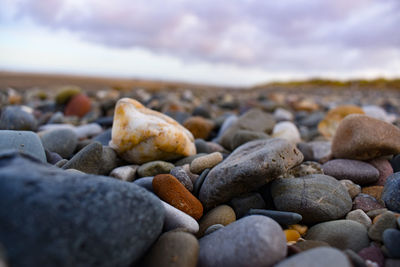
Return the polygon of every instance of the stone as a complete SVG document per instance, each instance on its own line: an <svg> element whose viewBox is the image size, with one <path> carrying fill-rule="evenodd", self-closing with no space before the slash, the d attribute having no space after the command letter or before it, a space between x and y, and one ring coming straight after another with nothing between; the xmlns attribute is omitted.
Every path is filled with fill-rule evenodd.
<svg viewBox="0 0 400 267"><path fill-rule="evenodd" d="M204 234L204 233L210 226L219 224L225 226L235 221L236 221L236 216L234 211L230 206L226 205L220 205L206 213L200 221L199 224L200 228L198 233L197 236L201 238Z"/></svg>
<svg viewBox="0 0 400 267"><path fill-rule="evenodd" d="M33 115L33 112L31 108L24 106L8 106L3 108L1 112L0 121L0 130L5 130L28 131L34 131L37 129L38 123L36 119Z"/></svg>
<svg viewBox="0 0 400 267"><path fill-rule="evenodd" d="M219 152L215 152L201 157L199 157L193 160L190 165L190 171L193 173L198 174L205 170L209 168L210 169L212 168L221 162L222 162L223 158L222 154Z"/></svg>
<svg viewBox="0 0 400 267"><path fill-rule="evenodd" d="M312 161L307 161L293 168L288 170L287 173L283 174L280 178L292 178L301 177L313 174L324 174L322 167L319 163Z"/></svg>
<svg viewBox="0 0 400 267"><path fill-rule="evenodd" d="M194 116L196 117L191 117L186 120L183 124L183 126L187 129L193 134L194 138L200 138L206 140L207 140L211 133L214 127L214 125L213 121L204 118L199 116Z"/></svg>
<svg viewBox="0 0 400 267"><path fill-rule="evenodd" d="M129 266L139 260L157 238L161 232L164 219L164 210L160 202L156 197L135 185L100 176L72 173L15 154L0 158L0 203L2 207L13 207L13 209L0 209L0 241L8 251L9 266Z"/></svg>
<svg viewBox="0 0 400 267"><path fill-rule="evenodd" d="M389 176L386 181L382 195L382 199L384 202L387 208L391 210L396 212L400 212L400 171Z"/></svg>
<svg viewBox="0 0 400 267"><path fill-rule="evenodd" d="M74 96L81 93L82 89L76 86L65 86L61 88L60 88L55 97L55 101L57 105L61 105L65 104Z"/></svg>
<svg viewBox="0 0 400 267"><path fill-rule="evenodd" d="M389 258L385 260L385 267L396 267L400 266L400 259L391 259Z"/></svg>
<svg viewBox="0 0 400 267"><path fill-rule="evenodd" d="M199 251L199 243L195 237L192 234L184 232L178 231L176 232L169 232L162 234L155 244L152 247L148 253L145 257L141 266L156 267L163 266L167 267L171 266L176 267L196 267Z"/></svg>
<svg viewBox="0 0 400 267"><path fill-rule="evenodd" d="M68 102L65 108L64 113L66 116L75 116L82 117L86 115L91 109L92 104L90 98L85 95L80 93L73 96Z"/></svg>
<svg viewBox="0 0 400 267"><path fill-rule="evenodd" d="M154 176L158 174L169 174L171 170L175 167L174 164L168 162L162 161L152 161L144 164L139 167L137 171L138 176L141 177Z"/></svg>
<svg viewBox="0 0 400 267"><path fill-rule="evenodd" d="M301 141L300 133L297 127L294 123L287 121L283 121L285 122L278 122L274 127L272 133L272 137L277 138L281 138L286 140L294 144L300 143Z"/></svg>
<svg viewBox="0 0 400 267"><path fill-rule="evenodd" d="M194 184L197 180L199 177L199 175L191 173L190 170L190 165L188 164L184 164L186 165L180 166L178 167L182 167L185 172L186 172L193 184L193 191L194 189ZM206 170L202 172L202 174L206 172Z"/></svg>
<svg viewBox="0 0 400 267"><path fill-rule="evenodd" d="M42 142L45 149L58 154L63 158L68 158L72 155L75 150L77 146L78 141L78 137L74 131L70 129L58 129L53 131L43 132L40 136Z"/></svg>
<svg viewBox="0 0 400 267"><path fill-rule="evenodd" d="M338 219L342 217L350 211L352 207L352 201L350 196L345 187L338 182L335 178L326 175L316 174L303 177L284 179L278 179L272 182L271 188L271 192L275 206L278 210L298 213L302 215L304 223L316 223L325 221Z"/></svg>
<svg viewBox="0 0 400 267"><path fill-rule="evenodd" d="M370 160L382 156L400 153L400 129L393 125L367 116L359 115L350 115L341 122L336 132L332 142L332 153L335 158L344 158L362 160Z"/></svg>
<svg viewBox="0 0 400 267"><path fill-rule="evenodd" d="M364 211L364 212L368 212L372 210L377 209L383 208L383 206L373 197L369 195L361 193L362 194L360 194L354 198L353 205L353 209L360 209Z"/></svg>
<svg viewBox="0 0 400 267"><path fill-rule="evenodd" d="M282 225L292 225L297 223L301 221L302 220L302 216L300 214L293 212L277 211L273 210L257 209L250 209L248 213L248 215L261 215L269 217L277 222Z"/></svg>
<svg viewBox="0 0 400 267"><path fill-rule="evenodd" d="M236 115L232 115L224 115L216 119L216 123L217 125L221 125L218 132L217 136L213 141L219 143L221 138L223 134L225 134L228 129L237 122L238 118ZM222 124L218 123L218 121L222 121Z"/></svg>
<svg viewBox="0 0 400 267"><path fill-rule="evenodd" d="M297 148L300 150L304 157L304 161L313 161L314 159L314 153L312 148L308 143L302 142L297 144Z"/></svg>
<svg viewBox="0 0 400 267"><path fill-rule="evenodd" d="M381 107L374 105L365 105L367 106L363 106L362 108L365 114L366 115L389 123L393 123L395 121L395 117L391 116Z"/></svg>
<svg viewBox="0 0 400 267"><path fill-rule="evenodd" d="M382 242L383 238L383 232L387 229L394 228L394 230L397 226L396 220L396 216L392 212L388 211L380 215L374 219L374 222L370 228L369 227L368 234L371 240Z"/></svg>
<svg viewBox="0 0 400 267"><path fill-rule="evenodd" d="M312 249L322 247L329 247L329 244L325 242L321 241L311 240L298 240L300 241L293 245L301 251L311 250Z"/></svg>
<svg viewBox="0 0 400 267"><path fill-rule="evenodd" d="M199 225L197 221L190 216L176 208L163 201L161 201L164 207L165 211L164 231L169 231L177 229L183 229L188 232L195 234L199 231Z"/></svg>
<svg viewBox="0 0 400 267"><path fill-rule="evenodd" d="M314 141L306 143L310 146L313 152L313 156L314 156L313 160L318 162L320 163L324 163L326 162L332 158L331 143L332 142L326 141Z"/></svg>
<svg viewBox="0 0 400 267"><path fill-rule="evenodd" d="M372 165L379 171L379 176L378 180L374 185L380 186L384 186L385 183L388 176L389 177L392 173L393 175L393 169L390 163L387 159L382 158L378 158L370 161L368 162Z"/></svg>
<svg viewBox="0 0 400 267"><path fill-rule="evenodd" d="M212 118L211 117L210 110L206 107L201 106L196 106L193 110L192 112L192 116L198 116L208 119Z"/></svg>
<svg viewBox="0 0 400 267"><path fill-rule="evenodd" d="M371 219L373 219L379 215L384 213L389 210L385 209L387 208L380 208L382 209L378 209L372 210L366 213Z"/></svg>
<svg viewBox="0 0 400 267"><path fill-rule="evenodd" d="M352 199L353 199L358 195L361 193L361 187L353 182L349 180L340 180L340 183L345 186Z"/></svg>
<svg viewBox="0 0 400 267"><path fill-rule="evenodd" d="M382 195L384 187L382 186L367 186L369 187L364 187L362 188L362 192L363 194L367 194L373 197L380 203L382 202Z"/></svg>
<svg viewBox="0 0 400 267"><path fill-rule="evenodd" d="M399 154L395 156L390 160L390 162L394 173L400 171L400 154Z"/></svg>
<svg viewBox="0 0 400 267"><path fill-rule="evenodd" d="M132 182L135 184L142 187L151 192L153 192L153 188L152 183L154 177L143 177L139 179L137 179L134 181Z"/></svg>
<svg viewBox="0 0 400 267"><path fill-rule="evenodd" d="M346 215L346 220L352 220L360 223L366 227L367 229L372 225L372 221L364 211L360 209L357 209L350 212Z"/></svg>
<svg viewBox="0 0 400 267"><path fill-rule="evenodd" d="M306 233L308 229L309 228L305 225L295 224L291 224L293 225L288 225L288 229L296 230L301 236L304 236Z"/></svg>
<svg viewBox="0 0 400 267"><path fill-rule="evenodd" d="M274 267L290 267L294 266L299 267L318 267L322 266L327 267L334 267L338 266L349 267L353 267L350 261L344 253L339 250L334 248L324 247L320 247L318 248L314 248L301 253L295 255L291 257L280 262Z"/></svg>
<svg viewBox="0 0 400 267"><path fill-rule="evenodd" d="M355 221L349 220L334 220L332 221L324 222L315 225L309 229L304 239L311 240L315 240L327 242L331 246L335 247L342 250L346 249L350 249L357 252L366 247L369 246L369 240L367 230L365 226Z"/></svg>
<svg viewBox="0 0 400 267"><path fill-rule="evenodd" d="M281 121L293 121L294 118L293 114L289 111L285 109L281 108L276 108L273 114L273 115L276 121L280 122Z"/></svg>
<svg viewBox="0 0 400 267"><path fill-rule="evenodd" d="M186 129L170 117L158 112L146 108L134 99L124 98L118 101L115 109L114 120L112 131L112 140L109 145L116 150L122 158L131 163L140 164L151 161L158 160L173 160L185 156L190 156L196 154L193 135Z"/></svg>
<svg viewBox="0 0 400 267"><path fill-rule="evenodd" d="M107 146L111 140L112 129L110 128L95 136L92 140L95 141L100 142L103 146Z"/></svg>
<svg viewBox="0 0 400 267"><path fill-rule="evenodd" d="M99 142L95 142L86 146L71 158L62 168L65 169L76 169L86 173L95 174L100 174L103 163L102 156L103 151L103 147Z"/></svg>
<svg viewBox="0 0 400 267"><path fill-rule="evenodd" d="M318 111L314 112L310 113L312 114L306 113L305 112L305 117L304 117L299 120L298 119L298 124L305 126L309 128L317 128L319 123L324 119L325 115L325 113L321 111ZM299 113L295 114L298 115Z"/></svg>
<svg viewBox="0 0 400 267"><path fill-rule="evenodd" d="M400 230L396 229L386 229L383 233L383 242L385 246L388 251L390 257L400 259Z"/></svg>
<svg viewBox="0 0 400 267"><path fill-rule="evenodd" d="M364 114L364 112L360 107L352 105L345 105L343 106L339 106L335 108L330 110L326 115L324 119L318 124L318 129L319 131L325 138L330 139L333 137L341 121L346 117L351 114Z"/></svg>
<svg viewBox="0 0 400 267"><path fill-rule="evenodd" d="M286 237L286 241L289 242L297 242L300 238L301 237L299 232L295 230L291 229L286 229L288 230L284 230L285 235Z"/></svg>
<svg viewBox="0 0 400 267"><path fill-rule="evenodd" d="M199 192L199 199L207 210L217 205L228 201L234 197L245 194L257 189L285 172L289 169L299 164L303 159L303 155L296 147L285 140L272 138L274 139L252 141L241 146L229 155L226 159L211 170L207 176Z"/></svg>
<svg viewBox="0 0 400 267"><path fill-rule="evenodd" d="M152 182L153 190L161 199L178 209L193 217L194 219L198 220L202 217L203 213L203 207L199 200L192 195L175 177L169 174L160 174L155 176Z"/></svg>
<svg viewBox="0 0 400 267"><path fill-rule="evenodd" d="M266 208L266 204L264 200L260 194L258 193L249 193L243 196L235 197L229 202L230 205L234 210L237 218L240 218L246 215L250 209L264 209Z"/></svg>
<svg viewBox="0 0 400 267"><path fill-rule="evenodd" d="M365 248L358 252L358 256L359 255L366 261L370 260L368 261L374 262L378 264L378 266L383 267L385 259L383 254L380 248L376 246L373 245L366 248Z"/></svg>
<svg viewBox="0 0 400 267"><path fill-rule="evenodd" d="M207 153L199 153L197 154L183 158L175 162L175 166L182 166L187 164L191 164L192 161L197 158L203 156L207 155Z"/></svg>
<svg viewBox="0 0 400 267"><path fill-rule="evenodd" d="M210 150L208 144L205 140L201 139L195 139L195 144L197 153L203 153L207 154L211 153L208 151Z"/></svg>
<svg viewBox="0 0 400 267"><path fill-rule="evenodd" d="M263 132L256 132L248 130L239 130L233 135L231 147L233 150L242 145L248 142L261 139L269 139L270 137L269 135Z"/></svg>
<svg viewBox="0 0 400 267"><path fill-rule="evenodd" d="M43 162L47 162L46 154L41 141L37 134L33 132L29 131L18 131L4 130L0 130L0 152L3 152L13 150L17 151L21 153L27 154Z"/></svg>
<svg viewBox="0 0 400 267"><path fill-rule="evenodd" d="M95 136L103 132L103 130L99 124L95 123L88 123L90 124L81 125L77 127L74 129L76 134L77 134L79 139L89 138L93 136Z"/></svg>
<svg viewBox="0 0 400 267"><path fill-rule="evenodd" d="M271 133L272 130L275 124L275 120L272 115L264 112L259 109L251 109L237 119L238 120L234 123L221 135L219 143L224 147L230 150L233 150L232 144L232 140L236 132L240 130L247 130L255 132L262 132L267 134Z"/></svg>
<svg viewBox="0 0 400 267"><path fill-rule="evenodd" d="M58 162L63 159L60 155L54 152L51 152L47 150L45 150L45 151L47 162L53 165L57 163Z"/></svg>
<svg viewBox="0 0 400 267"><path fill-rule="evenodd" d="M190 177L187 172L182 168L184 167L177 166L179 167L174 167L170 172L171 176L172 175L180 181L185 187L185 188L191 192L193 191L193 183Z"/></svg>
<svg viewBox="0 0 400 267"><path fill-rule="evenodd" d="M264 216L259 216L256 215L243 218L226 226L225 227L206 236L200 239L200 251L198 265L199 267L212 266L251 266L255 267L262 266L271 266L283 259L286 255L286 238L280 226L273 220Z"/></svg>
<svg viewBox="0 0 400 267"><path fill-rule="evenodd" d="M134 181L136 177L136 172L139 166L137 165L128 165L124 166L118 167L112 170L109 176L123 181L130 182Z"/></svg>
<svg viewBox="0 0 400 267"><path fill-rule="evenodd" d="M211 233L216 231L222 228L224 228L224 225L220 224L216 224L212 225L205 230L204 235L206 235L211 234Z"/></svg>
<svg viewBox="0 0 400 267"><path fill-rule="evenodd" d="M372 165L362 161L345 159L335 159L324 163L322 167L325 174L333 177L339 180L347 179L352 181L357 184L361 185L370 184L376 182L379 178L379 171L374 167Z"/></svg>
<svg viewBox="0 0 400 267"><path fill-rule="evenodd" d="M347 249L343 251L344 252L350 260L352 262L353 266L354 267L368 267L367 264L364 259L355 252L353 250Z"/></svg>

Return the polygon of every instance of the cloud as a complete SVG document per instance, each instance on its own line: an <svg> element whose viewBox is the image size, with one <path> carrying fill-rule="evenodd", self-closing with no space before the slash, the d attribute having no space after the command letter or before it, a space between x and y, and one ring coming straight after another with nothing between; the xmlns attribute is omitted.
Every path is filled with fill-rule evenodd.
<svg viewBox="0 0 400 267"><path fill-rule="evenodd" d="M123 49L135 47L148 49L154 53L173 56L189 62L195 61L230 64L260 68L272 72L288 71L319 72L362 70L372 66L387 69L399 64L400 52L400 1L396 0L287 0L273 1L251 0L204 0L200 1L182 0L112 0L5 0L5 5L9 5L13 15L0 13L0 18L28 19L40 25L56 30L66 30L76 34L85 41Z"/></svg>

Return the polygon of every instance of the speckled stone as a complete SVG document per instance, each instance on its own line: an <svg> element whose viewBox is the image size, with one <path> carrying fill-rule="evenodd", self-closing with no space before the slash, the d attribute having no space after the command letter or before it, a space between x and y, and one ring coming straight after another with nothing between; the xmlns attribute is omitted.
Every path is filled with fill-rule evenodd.
<svg viewBox="0 0 400 267"><path fill-rule="evenodd" d="M369 195L361 193L361 194L354 198L353 209L360 209L364 211L364 212L368 212L372 210L377 209L383 208L383 206L373 197Z"/></svg>
<svg viewBox="0 0 400 267"><path fill-rule="evenodd" d="M385 261L384 256L380 248L376 246L372 245L359 251L358 254L366 261L368 260L377 263L379 267L384 267L384 263Z"/></svg>
<svg viewBox="0 0 400 267"><path fill-rule="evenodd" d="M185 188L191 192L193 191L193 183L190 177L186 171L182 167L178 166L179 167L174 167L170 172L171 176L172 175L180 181L185 187Z"/></svg>
<svg viewBox="0 0 400 267"><path fill-rule="evenodd" d="M140 177L154 176L158 174L168 174L175 167L174 164L168 162L157 160L159 161L153 161L143 164L139 167L137 171L137 175Z"/></svg>
<svg viewBox="0 0 400 267"><path fill-rule="evenodd" d="M286 173L281 176L281 178L290 178L301 177L313 174L324 174L320 164L316 162L312 161L307 161L293 168L289 169Z"/></svg>
<svg viewBox="0 0 400 267"><path fill-rule="evenodd" d="M372 225L369 229L368 234L370 238L371 239L375 241L380 241L380 243L383 239L382 235L385 230L391 228L397 228L396 217L393 212L387 211L374 219L374 223Z"/></svg>

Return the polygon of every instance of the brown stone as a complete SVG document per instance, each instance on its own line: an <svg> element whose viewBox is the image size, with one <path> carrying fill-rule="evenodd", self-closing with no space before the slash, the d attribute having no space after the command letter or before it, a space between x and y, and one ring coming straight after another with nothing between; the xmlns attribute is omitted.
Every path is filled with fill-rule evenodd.
<svg viewBox="0 0 400 267"><path fill-rule="evenodd" d="M66 107L64 112L66 116L75 116L82 117L88 113L90 111L91 107L91 101L86 95L82 94L77 94L70 99Z"/></svg>
<svg viewBox="0 0 400 267"><path fill-rule="evenodd" d="M230 206L226 205L220 205L206 213L200 221L199 223L200 227L199 231L197 234L198 238L199 237L203 236L206 229L212 225L219 224L226 226L227 225L235 221L236 220L236 216L234 211Z"/></svg>
<svg viewBox="0 0 400 267"><path fill-rule="evenodd" d="M381 198L384 187L385 186L368 186L370 187L366 187L362 188L362 193L367 194L372 196L377 200L380 202L381 202Z"/></svg>
<svg viewBox="0 0 400 267"><path fill-rule="evenodd" d="M194 138L200 138L206 140L209 136L214 127L214 125L213 121L204 118L199 116L195 116L187 119L182 125L186 128L193 134Z"/></svg>

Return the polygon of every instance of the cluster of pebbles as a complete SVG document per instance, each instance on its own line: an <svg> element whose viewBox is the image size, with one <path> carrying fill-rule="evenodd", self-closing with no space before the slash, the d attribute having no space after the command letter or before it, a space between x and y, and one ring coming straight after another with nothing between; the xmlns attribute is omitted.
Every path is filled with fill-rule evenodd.
<svg viewBox="0 0 400 267"><path fill-rule="evenodd" d="M138 89L127 91L111 89L85 92L79 87L67 86L51 92L35 89L18 92L12 89L0 93L0 266L275 266L282 267L295 266L392 267L400 264L400 92L338 91L326 89L309 92L305 90L255 90L244 92L227 91L215 92L189 90L157 91Z"/></svg>

